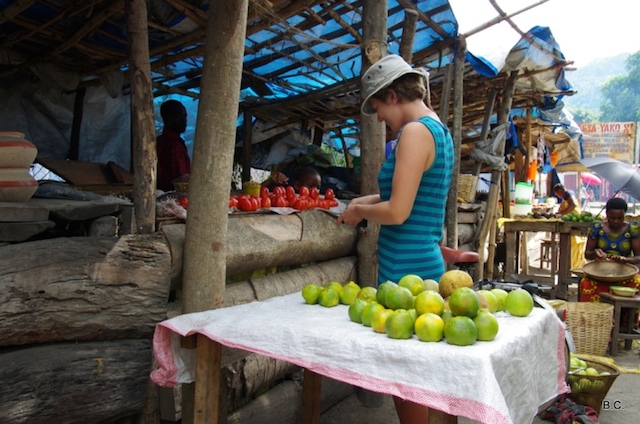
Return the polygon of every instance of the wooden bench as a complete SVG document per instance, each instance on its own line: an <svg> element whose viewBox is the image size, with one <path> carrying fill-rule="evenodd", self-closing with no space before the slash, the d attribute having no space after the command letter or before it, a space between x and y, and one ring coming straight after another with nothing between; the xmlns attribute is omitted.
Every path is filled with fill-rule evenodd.
<svg viewBox="0 0 640 424"><path fill-rule="evenodd" d="M600 302L611 304L615 307L613 316L614 324L612 331L611 339L610 352L611 356L616 356L618 353L618 339L625 339L625 350L631 349L631 344L633 339L640 339L640 334L633 329L635 310L640 308L640 296L626 297L620 296L607 292L602 292L600 295ZM626 332L621 333L620 329L621 325L621 311L624 307L630 310L626 324Z"/></svg>
<svg viewBox="0 0 640 424"><path fill-rule="evenodd" d="M541 268L546 265L551 266L552 256L553 258L552 250L553 246L550 238L545 238L540 240L540 257L539 259ZM557 248L558 243L557 239L555 243Z"/></svg>

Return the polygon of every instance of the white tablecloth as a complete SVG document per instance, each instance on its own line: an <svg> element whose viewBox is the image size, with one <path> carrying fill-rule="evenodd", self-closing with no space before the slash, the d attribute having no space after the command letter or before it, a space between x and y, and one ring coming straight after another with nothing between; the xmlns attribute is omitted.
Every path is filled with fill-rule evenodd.
<svg viewBox="0 0 640 424"><path fill-rule="evenodd" d="M180 337L199 333L226 346L245 350L290 362L325 376L373 391L398 396L451 414L490 424L509 423L528 423L533 420L540 405L568 390L565 381L564 329L556 315L541 308L535 308L529 316L524 318L513 317L504 312L496 313L501 328L495 340L463 347L451 345L445 342L429 343L419 341L416 336L407 340L395 340L349 320L347 306L341 305L331 308L305 304L299 292L259 302L180 316L157 324L152 346L159 366L150 376L158 385L171 387L176 384L193 382L195 375L195 350L180 348Z"/></svg>

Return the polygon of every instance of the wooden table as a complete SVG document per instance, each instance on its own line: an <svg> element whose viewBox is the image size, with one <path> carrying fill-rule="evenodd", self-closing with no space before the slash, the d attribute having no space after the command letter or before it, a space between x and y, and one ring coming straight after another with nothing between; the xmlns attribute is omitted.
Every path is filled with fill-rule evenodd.
<svg viewBox="0 0 640 424"><path fill-rule="evenodd" d="M564 332L561 321L552 313L536 307L529 317L519 318L503 313L497 314L501 330L495 340L463 347L450 345L444 341L437 343L420 342L415 336L410 340L393 340L364 326L350 322L345 304L328 309L317 305L305 305L299 292L258 302L179 316L158 324L154 337L154 349L158 365L151 377L158 384L169 387L174 384L195 382L195 410L209 417L216 415L214 403L218 397L214 387L219 386L219 367L211 364L220 344L253 352L293 363L305 369L302 416L304 424L320 422L319 375L378 392L414 401L441 412L432 414L431 423L454 422L459 415L484 423L511 423L530 422L537 413L538 407L566 390L565 375ZM180 337L190 337L197 336L196 353L180 344Z"/></svg>
<svg viewBox="0 0 640 424"><path fill-rule="evenodd" d="M614 306L614 326L612 330L610 353L612 357L618 355L618 339L625 339L625 349L630 350L632 339L640 339L640 334L634 331L633 326L634 322L635 310L640 308L640 296L636 295L632 297L619 296L608 292L602 292L600 295L600 302L611 304ZM621 333L620 328L621 310L624 308L629 309L629 313L626 328L626 333Z"/></svg>
<svg viewBox="0 0 640 424"><path fill-rule="evenodd" d="M551 252L550 275L552 279L554 288L553 297L567 300L568 286L571 281L571 235L585 235L591 223L581 222L568 222L557 219L524 219L522 220L508 220L503 223L507 255L505 266L505 274L508 279L511 274L519 274L521 269L519 253L521 234L525 232L541 232L550 233ZM509 252L514 252L510 257Z"/></svg>

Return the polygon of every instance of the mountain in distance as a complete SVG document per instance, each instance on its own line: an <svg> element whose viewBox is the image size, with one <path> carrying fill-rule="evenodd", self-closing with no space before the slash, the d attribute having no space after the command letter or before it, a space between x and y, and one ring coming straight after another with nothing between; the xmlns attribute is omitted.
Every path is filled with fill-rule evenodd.
<svg viewBox="0 0 640 424"><path fill-rule="evenodd" d="M600 86L610 78L615 76L627 74L625 66L628 53L623 53L613 57L601 58L596 59L588 64L573 71L569 71L565 73L565 77L573 86L578 93L572 96L565 96L563 100L566 106L570 111L573 109L583 109L595 113L599 113L601 100Z"/></svg>

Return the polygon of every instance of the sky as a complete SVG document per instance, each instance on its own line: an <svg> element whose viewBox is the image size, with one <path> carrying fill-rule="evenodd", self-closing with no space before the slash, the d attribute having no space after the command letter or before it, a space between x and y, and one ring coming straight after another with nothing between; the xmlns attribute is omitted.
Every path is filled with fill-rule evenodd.
<svg viewBox="0 0 640 424"><path fill-rule="evenodd" d="M566 59L574 62L575 67L583 66L598 58L611 57L623 53L634 53L640 50L640 31L638 27L640 12L640 0L549 0L512 18L520 29L524 32L537 25L549 27ZM465 33L489 21L498 15L488 0L449 0L460 26L459 31ZM503 22L468 38L469 50L473 53L472 44L487 45L513 39L512 46L521 38L508 24ZM513 13L534 4L539 3L543 0L496 0L497 4L508 14Z"/></svg>

